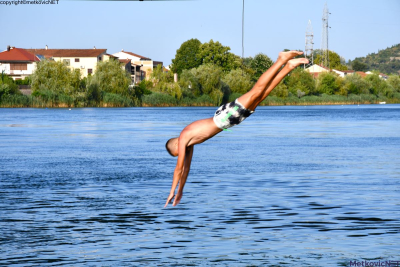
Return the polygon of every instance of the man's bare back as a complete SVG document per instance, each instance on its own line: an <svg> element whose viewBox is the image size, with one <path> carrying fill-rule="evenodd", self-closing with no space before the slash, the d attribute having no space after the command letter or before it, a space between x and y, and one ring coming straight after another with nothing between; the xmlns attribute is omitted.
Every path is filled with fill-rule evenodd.
<svg viewBox="0 0 400 267"><path fill-rule="evenodd" d="M167 151L173 156L178 156L177 164L174 172L171 190L164 207L166 207L174 197L175 190L179 183L178 191L173 202L173 206L178 205L183 195L183 189L187 179L189 172L194 149L194 145L202 143L225 129L218 128L227 123L222 124L218 127L217 122L224 121L225 118L219 121L216 120L216 114L213 118L209 118L196 121L190 124L183 129L179 137L168 140L166 147ZM303 53L296 51L289 51L287 52L281 52L277 60L260 78L251 90L247 93L238 98L235 102L230 103L231 108L236 104L235 111L239 106L242 112L252 113L262 100L264 100L268 95L279 83L286 75L296 67L302 64L307 64L308 60L304 58L292 59L294 57ZM225 109L226 105L220 107L216 113L218 113L222 108ZM235 112L231 111L225 116L228 117ZM241 118L237 124L245 118ZM286 64L281 70L279 69ZM232 125L226 126L231 127Z"/></svg>

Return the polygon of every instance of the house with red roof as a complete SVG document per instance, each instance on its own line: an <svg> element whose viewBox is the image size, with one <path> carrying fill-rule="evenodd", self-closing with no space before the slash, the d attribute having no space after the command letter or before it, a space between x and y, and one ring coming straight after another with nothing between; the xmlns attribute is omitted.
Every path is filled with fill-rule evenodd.
<svg viewBox="0 0 400 267"><path fill-rule="evenodd" d="M28 76L31 75L36 68L36 62L41 61L38 57L26 50L25 49L8 46L6 50L0 53L0 71L14 79L14 80L23 79Z"/></svg>
<svg viewBox="0 0 400 267"><path fill-rule="evenodd" d="M134 83L138 83L144 79L149 77L150 73L152 72L155 67L156 69L158 65L163 65L163 62L157 61L155 61L150 58L143 56L130 52L125 51L122 49L121 51L113 54L113 56L117 57L121 60L125 59L129 59L131 60L132 70L131 74L132 80Z"/></svg>
<svg viewBox="0 0 400 267"><path fill-rule="evenodd" d="M85 77L90 74L95 74L96 66L99 61L108 60L107 53L106 54L107 49L98 49L95 47L92 49L49 49L47 45L44 49L25 49L29 52L35 55L40 58L44 58L52 60L64 62L68 66L72 69L80 69L81 75Z"/></svg>
<svg viewBox="0 0 400 267"><path fill-rule="evenodd" d="M356 72L353 70L339 70L333 69L332 71L339 75L339 76L343 78L348 75L352 75Z"/></svg>
<svg viewBox="0 0 400 267"><path fill-rule="evenodd" d="M387 74L379 73L378 75L381 79L386 80L388 79L388 75ZM373 72L369 71L368 72L367 70L366 75L370 75L375 74Z"/></svg>
<svg viewBox="0 0 400 267"><path fill-rule="evenodd" d="M317 64L313 64L313 65L305 69L307 71L315 78L317 78L320 73L325 72L330 72L330 69Z"/></svg>

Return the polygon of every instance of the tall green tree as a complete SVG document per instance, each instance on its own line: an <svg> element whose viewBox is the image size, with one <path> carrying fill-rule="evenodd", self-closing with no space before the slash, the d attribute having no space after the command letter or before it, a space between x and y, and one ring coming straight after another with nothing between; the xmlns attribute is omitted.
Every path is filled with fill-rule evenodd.
<svg viewBox="0 0 400 267"><path fill-rule="evenodd" d="M390 75L388 79L387 78L387 83L391 86L394 92L400 92L400 76L398 75Z"/></svg>
<svg viewBox="0 0 400 267"><path fill-rule="evenodd" d="M346 67L348 66L342 65L342 58L335 52L330 50L328 51L329 61L329 68L339 70L345 70L349 69ZM314 63L316 64L320 64L322 63L324 59L322 58L321 54L317 54L315 58L314 59Z"/></svg>
<svg viewBox="0 0 400 267"><path fill-rule="evenodd" d="M359 75L356 73L352 75L346 75L344 80L345 84L344 86L345 86L349 94L369 94L369 89L370 87L368 81L367 81Z"/></svg>
<svg viewBox="0 0 400 267"><path fill-rule="evenodd" d="M222 78L222 81L228 85L231 91L230 92L243 94L247 92L252 88L254 84L251 80L250 74L244 73L239 69L234 69L236 70L232 70L228 73Z"/></svg>
<svg viewBox="0 0 400 267"><path fill-rule="evenodd" d="M196 68L202 64L201 59L199 56L199 54L201 43L198 39L190 39L182 44L178 50L177 49L175 57L176 58L172 59L171 70L175 73L181 74L183 70L188 69Z"/></svg>
<svg viewBox="0 0 400 267"><path fill-rule="evenodd" d="M392 93L393 95L393 91L392 89L386 81L379 77L378 73L371 74L366 76L365 79L365 80L369 82L370 88L370 93L379 96L386 96L391 97Z"/></svg>
<svg viewBox="0 0 400 267"><path fill-rule="evenodd" d="M59 61L43 60L37 63L37 68L31 76L31 86L34 92L43 89L49 90L55 93L71 94L79 88L74 88L74 86L79 86L79 84L80 74L74 74L69 67L66 66L65 63Z"/></svg>
<svg viewBox="0 0 400 267"><path fill-rule="evenodd" d="M221 68L222 70L227 71L241 67L241 58L237 56L230 52L230 46L223 46L219 41L215 42L211 39L209 42L201 45L199 51L198 56L201 60L201 64L213 64Z"/></svg>
<svg viewBox="0 0 400 267"><path fill-rule="evenodd" d="M339 84L336 81L336 75L332 73L328 72L323 72L318 76L316 88L318 93L323 94L331 95L336 93L339 92L340 88Z"/></svg>
<svg viewBox="0 0 400 267"><path fill-rule="evenodd" d="M100 90L109 93L119 94L124 95L128 95L129 91L128 87L131 83L131 79L129 73L122 69L120 64L118 60L110 60L108 61L99 61L97 64L96 71L91 80L90 84L96 83L99 87Z"/></svg>
<svg viewBox="0 0 400 267"><path fill-rule="evenodd" d="M297 69L293 70L289 77L288 76L287 83L288 89L292 94L297 95L298 90L299 90L304 93L304 95L316 94L315 85L315 81L311 74L303 69L301 68L295 68Z"/></svg>
<svg viewBox="0 0 400 267"><path fill-rule="evenodd" d="M246 64L252 69L254 73L252 77L251 78L253 82L256 82L264 72L272 66L273 62L268 56L262 53L258 53L254 58L251 58L247 60Z"/></svg>
<svg viewBox="0 0 400 267"><path fill-rule="evenodd" d="M153 89L151 90L158 92L166 93L178 99L182 98L182 92L181 88L178 84L174 82L172 72L165 72L162 67L163 66L159 65L151 72L150 76L150 80L151 80L153 85Z"/></svg>
<svg viewBox="0 0 400 267"><path fill-rule="evenodd" d="M355 61L352 61L351 65L353 70L356 71L363 71L363 72L367 70L368 68L367 64L361 62L357 60L353 60Z"/></svg>

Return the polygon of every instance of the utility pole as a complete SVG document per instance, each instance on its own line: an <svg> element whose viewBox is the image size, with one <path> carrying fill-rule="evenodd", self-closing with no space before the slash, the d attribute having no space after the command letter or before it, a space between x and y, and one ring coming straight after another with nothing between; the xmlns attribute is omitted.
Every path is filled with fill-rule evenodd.
<svg viewBox="0 0 400 267"><path fill-rule="evenodd" d="M321 51L322 55L321 56L321 65L325 67L330 68L329 59L329 50L328 33L329 25L328 21L329 15L330 14L327 5L327 3L325 3L322 19L322 34Z"/></svg>
<svg viewBox="0 0 400 267"><path fill-rule="evenodd" d="M313 65L313 56L314 52L313 47L314 42L313 41L313 30L311 22L311 20L309 20L308 23L305 36L305 57L309 58L310 60L311 65ZM305 65L304 66L305 68Z"/></svg>

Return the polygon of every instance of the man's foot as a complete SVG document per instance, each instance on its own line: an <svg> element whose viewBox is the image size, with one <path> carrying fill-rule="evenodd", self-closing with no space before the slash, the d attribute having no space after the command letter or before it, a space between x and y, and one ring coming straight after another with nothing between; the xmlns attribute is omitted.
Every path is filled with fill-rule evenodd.
<svg viewBox="0 0 400 267"><path fill-rule="evenodd" d="M296 56L303 54L303 52L297 51L288 51L286 52L280 52L278 58L277 62L278 61L284 62L282 63L284 64L291 59L292 59Z"/></svg>
<svg viewBox="0 0 400 267"><path fill-rule="evenodd" d="M305 64L308 64L309 62L310 61L306 58L295 58L297 59L292 59L287 62L286 67L287 67L291 70L292 70L298 66Z"/></svg>

